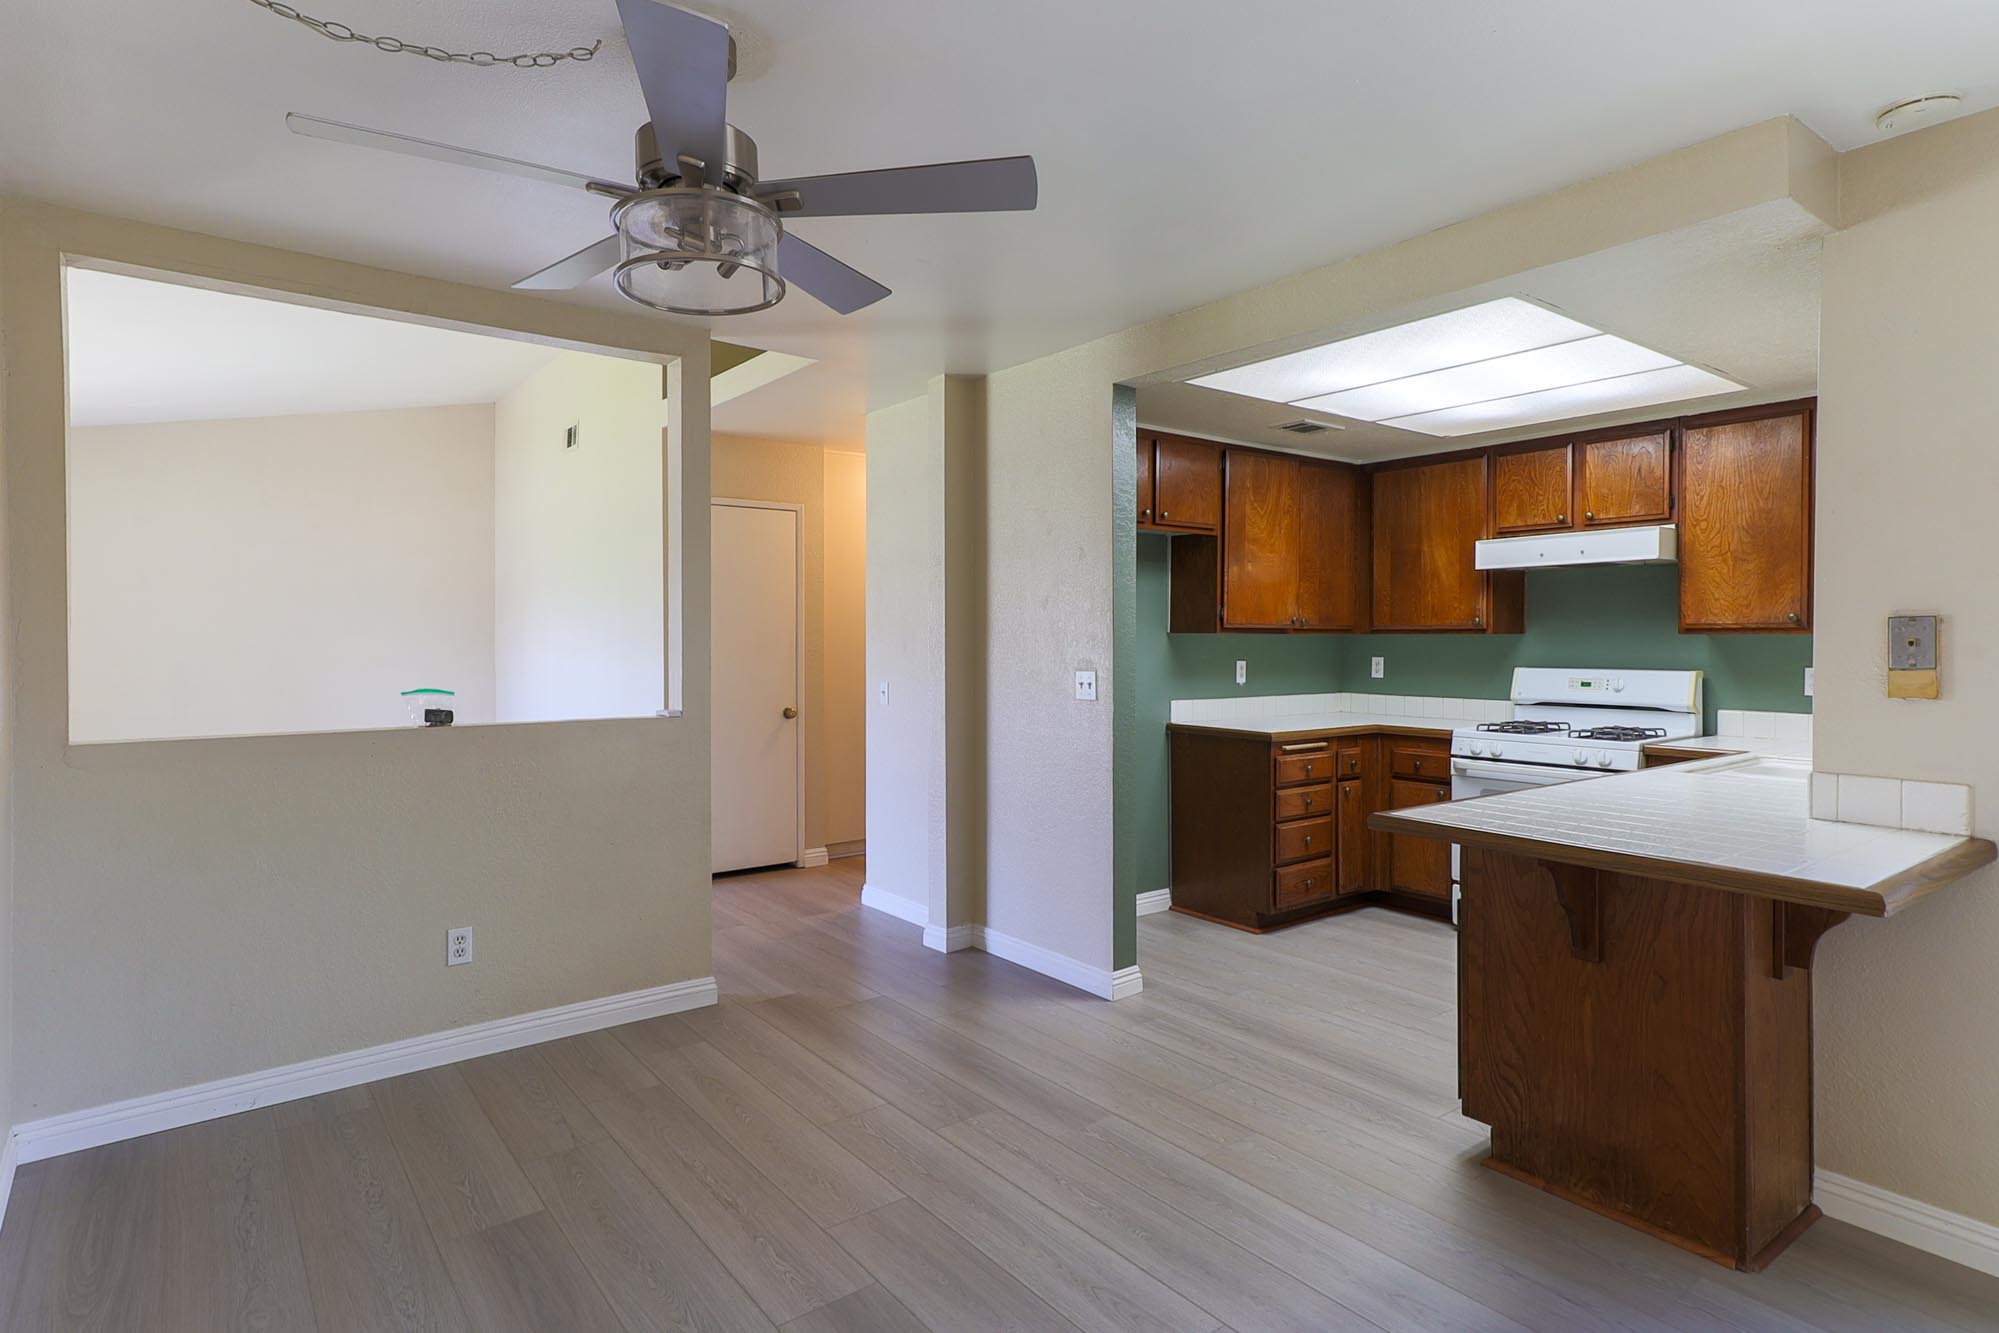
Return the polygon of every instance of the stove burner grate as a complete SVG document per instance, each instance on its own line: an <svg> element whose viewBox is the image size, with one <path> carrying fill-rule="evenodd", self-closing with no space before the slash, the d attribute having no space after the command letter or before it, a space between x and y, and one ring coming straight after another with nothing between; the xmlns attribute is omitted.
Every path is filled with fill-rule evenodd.
<svg viewBox="0 0 1999 1333"><path fill-rule="evenodd" d="M1574 739L1619 742L1639 742L1665 738L1667 734L1666 729L1629 726L1603 726L1570 733Z"/></svg>
<svg viewBox="0 0 1999 1333"><path fill-rule="evenodd" d="M1519 719L1510 721L1478 724L1477 731L1509 735L1539 735L1570 732L1570 724L1562 722Z"/></svg>

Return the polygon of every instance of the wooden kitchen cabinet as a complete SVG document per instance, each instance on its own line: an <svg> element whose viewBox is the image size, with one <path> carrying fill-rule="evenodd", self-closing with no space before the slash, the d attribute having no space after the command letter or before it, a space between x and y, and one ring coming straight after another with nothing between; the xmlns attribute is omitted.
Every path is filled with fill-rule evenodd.
<svg viewBox="0 0 1999 1333"><path fill-rule="evenodd" d="M1165 531L1214 534L1219 530L1222 506L1221 450L1210 442L1154 431L1138 431L1137 497L1139 527Z"/></svg>
<svg viewBox="0 0 1999 1333"><path fill-rule="evenodd" d="M1450 843L1404 835L1389 835L1389 846L1387 886L1390 890L1448 902L1450 895ZM1450 787L1446 784L1391 778L1385 809L1396 809L1450 800Z"/></svg>
<svg viewBox="0 0 1999 1333"><path fill-rule="evenodd" d="M1670 523L1673 519L1671 429L1654 429L1643 433L1582 440L1576 444L1576 477L1573 513L1577 513L1580 527L1599 527Z"/></svg>
<svg viewBox="0 0 1999 1333"><path fill-rule="evenodd" d="M1224 510L1220 576L1220 627L1233 630L1325 631L1358 629L1365 625L1363 582L1366 501L1359 472L1350 466L1246 449L1228 449L1224 458Z"/></svg>
<svg viewBox="0 0 1999 1333"><path fill-rule="evenodd" d="M1784 407L1690 419L1683 427L1680 452L1680 628L1683 633L1808 631L1812 596L1813 411L1810 404L1788 404Z"/></svg>
<svg viewBox="0 0 1999 1333"><path fill-rule="evenodd" d="M1365 783L1357 775L1337 782L1336 807L1337 890L1341 895L1365 891L1370 888L1370 834L1365 825L1369 812Z"/></svg>
<svg viewBox="0 0 1999 1333"><path fill-rule="evenodd" d="M1488 457L1482 453L1383 468L1372 473L1372 627L1382 631L1423 631L1444 630L1516 633L1522 629L1525 578L1518 571L1484 572L1474 569L1475 543L1486 536L1489 516Z"/></svg>
<svg viewBox="0 0 1999 1333"><path fill-rule="evenodd" d="M1571 524L1571 502L1573 497L1572 446L1565 444L1493 453L1493 485L1494 533L1500 536L1519 535L1568 528Z"/></svg>

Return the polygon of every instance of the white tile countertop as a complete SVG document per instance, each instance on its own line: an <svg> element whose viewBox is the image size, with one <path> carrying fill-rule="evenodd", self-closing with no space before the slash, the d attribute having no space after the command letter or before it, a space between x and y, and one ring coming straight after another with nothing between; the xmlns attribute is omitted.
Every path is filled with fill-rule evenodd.
<svg viewBox="0 0 1999 1333"><path fill-rule="evenodd" d="M1385 812L1371 818L1374 827L1640 875L1705 884L1754 895L1883 916L1994 859L1994 844L1981 839L1811 818L1809 764L1798 760L1738 754L1464 801Z"/></svg>
<svg viewBox="0 0 1999 1333"><path fill-rule="evenodd" d="M1444 735L1456 728L1512 718L1514 706L1508 701L1415 696L1391 696L1360 693L1332 693L1316 695L1254 696L1220 699L1171 701L1169 726L1265 737L1339 731L1431 731Z"/></svg>
<svg viewBox="0 0 1999 1333"><path fill-rule="evenodd" d="M1644 748L1650 751L1722 755L1741 754L1810 760L1812 756L1812 715L1721 709L1718 713L1715 734L1700 737L1656 742Z"/></svg>

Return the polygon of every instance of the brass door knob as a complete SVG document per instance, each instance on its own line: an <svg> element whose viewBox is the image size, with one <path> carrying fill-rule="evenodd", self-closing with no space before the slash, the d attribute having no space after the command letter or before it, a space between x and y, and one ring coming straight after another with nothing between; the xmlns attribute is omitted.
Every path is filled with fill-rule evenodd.
<svg viewBox="0 0 1999 1333"><path fill-rule="evenodd" d="M787 706L782 711L782 716L788 720L797 718L798 712L797 707Z"/></svg>

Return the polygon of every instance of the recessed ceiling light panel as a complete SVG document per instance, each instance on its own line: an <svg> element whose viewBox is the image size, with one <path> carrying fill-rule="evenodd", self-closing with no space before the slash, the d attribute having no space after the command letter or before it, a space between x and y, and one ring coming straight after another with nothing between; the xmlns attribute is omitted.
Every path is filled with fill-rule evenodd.
<svg viewBox="0 0 1999 1333"><path fill-rule="evenodd" d="M1192 384L1271 401L1294 403L1310 398L1590 336L1598 331L1522 299L1505 298L1193 379Z"/></svg>
<svg viewBox="0 0 1999 1333"><path fill-rule="evenodd" d="M1381 424L1432 435L1456 437L1739 391L1743 386L1700 368L1676 363L1666 367L1624 376L1559 387L1387 420Z"/></svg>
<svg viewBox="0 0 1999 1333"><path fill-rule="evenodd" d="M1877 127L1883 134L1892 134L1914 129L1954 116L1962 109L1962 98L1955 94L1934 94L1907 100L1889 107L1879 113L1876 118Z"/></svg>
<svg viewBox="0 0 1999 1333"><path fill-rule="evenodd" d="M1193 384L1433 435L1457 436L1740 390L1737 383L1518 298L1502 299L1197 378Z"/></svg>

